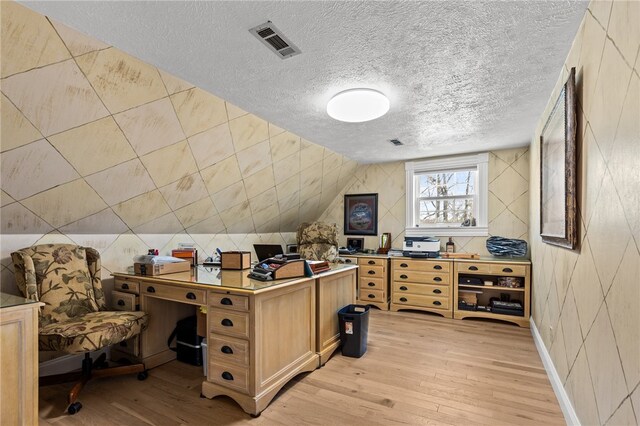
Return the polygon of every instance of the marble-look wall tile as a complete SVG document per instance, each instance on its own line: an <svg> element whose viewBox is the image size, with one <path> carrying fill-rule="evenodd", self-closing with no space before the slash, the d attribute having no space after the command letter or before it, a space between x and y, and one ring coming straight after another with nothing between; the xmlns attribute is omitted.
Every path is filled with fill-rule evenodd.
<svg viewBox="0 0 640 426"><path fill-rule="evenodd" d="M171 96L171 100L186 136L189 137L224 123L228 120L225 105L223 100L198 88L193 88L187 91L177 93Z"/></svg>
<svg viewBox="0 0 640 426"><path fill-rule="evenodd" d="M157 186L163 186L197 172L197 168L196 163L189 146L186 140L169 146L150 153L140 158L145 167Z"/></svg>
<svg viewBox="0 0 640 426"><path fill-rule="evenodd" d="M4 207L4 206L14 202L16 201L4 191L2 190L0 190L0 207Z"/></svg>
<svg viewBox="0 0 640 426"><path fill-rule="evenodd" d="M234 105L229 102L225 102L228 117L229 121L242 116L248 114L248 112Z"/></svg>
<svg viewBox="0 0 640 426"><path fill-rule="evenodd" d="M141 61L114 48L107 49L93 52L77 57L76 61L99 96L109 110L113 114L153 101L168 95L158 72L154 67Z"/></svg>
<svg viewBox="0 0 640 426"><path fill-rule="evenodd" d="M6 78L2 82L2 91L12 102L43 135L47 136L67 130L104 117L109 113L72 59L42 68L38 68Z"/></svg>
<svg viewBox="0 0 640 426"><path fill-rule="evenodd" d="M158 69L167 91L169 95L179 92L185 91L190 89L195 86L185 81L162 70Z"/></svg>
<svg viewBox="0 0 640 426"><path fill-rule="evenodd" d="M2 185L5 191L15 199L20 200L53 187L70 181L79 177L78 173L71 166L45 139L41 140L1 154L1 171Z"/></svg>
<svg viewBox="0 0 640 426"><path fill-rule="evenodd" d="M83 180L83 179L79 179L53 188L35 195L22 201L23 205L39 216L47 222L57 228L91 215L100 211L107 207L105 203L93 189Z"/></svg>
<svg viewBox="0 0 640 426"><path fill-rule="evenodd" d="M246 149L269 138L268 127L268 123L264 120L251 114L248 114L229 121L229 124L235 148L238 152Z"/></svg>
<svg viewBox="0 0 640 426"><path fill-rule="evenodd" d="M215 193L242 179L242 177L236 156L231 156L208 168L201 170L201 175L210 194Z"/></svg>
<svg viewBox="0 0 640 426"><path fill-rule="evenodd" d="M86 176L130 160L136 157L135 152L113 118L110 116L47 138L51 144L65 157L82 176Z"/></svg>
<svg viewBox="0 0 640 426"><path fill-rule="evenodd" d="M156 188L147 171L139 159L135 159L119 164L113 167L86 177L86 180L107 203L111 206L139 195L145 192L152 191Z"/></svg>
<svg viewBox="0 0 640 426"><path fill-rule="evenodd" d="M190 204L175 211L176 215L185 228L188 228L202 221L216 213L216 211L211 198L207 196L207 197Z"/></svg>
<svg viewBox="0 0 640 426"><path fill-rule="evenodd" d="M264 192L269 189L274 189L275 185L274 172L273 167L265 167L265 168L248 177L244 179L245 189L248 197L252 198Z"/></svg>
<svg viewBox="0 0 640 426"><path fill-rule="evenodd" d="M169 207L158 190L154 190L143 194L136 197L113 206L114 211L130 228L134 228L166 214L170 212Z"/></svg>
<svg viewBox="0 0 640 426"><path fill-rule="evenodd" d="M54 28L66 47L73 56L79 56L93 51L105 49L109 47L109 45L77 31L53 19L49 19Z"/></svg>
<svg viewBox="0 0 640 426"><path fill-rule="evenodd" d="M236 156L243 177L246 178L272 164L269 142L268 141L264 141L244 150L237 152Z"/></svg>
<svg viewBox="0 0 640 426"><path fill-rule="evenodd" d="M42 138L40 133L22 114L9 100L6 96L2 95L0 107L2 125L0 128L0 151L5 151L22 146Z"/></svg>
<svg viewBox="0 0 640 426"><path fill-rule="evenodd" d="M70 58L70 54L45 17L13 1L4 1L0 3L1 29L1 48L3 60L0 65L1 74L2 78L38 67L44 66Z"/></svg>
<svg viewBox="0 0 640 426"><path fill-rule="evenodd" d="M203 169L216 163L234 154L235 152L228 123L224 123L201 133L191 136L188 140L190 146L196 161L199 169Z"/></svg>
<svg viewBox="0 0 640 426"><path fill-rule="evenodd" d="M185 139L185 136L169 98L165 98L167 97L133 108L121 113L114 115L116 121L139 156L141 156L164 147L174 144Z"/></svg>
<svg viewBox="0 0 640 426"><path fill-rule="evenodd" d="M208 196L208 193L203 181L199 173L194 173L159 189L160 191L171 208L171 209L175 211L189 204Z"/></svg>
<svg viewBox="0 0 640 426"><path fill-rule="evenodd" d="M23 234L31 234L35 235L47 233L53 229L51 226L21 204L15 202L4 206L0 209L1 217L1 235L14 234L18 235Z"/></svg>

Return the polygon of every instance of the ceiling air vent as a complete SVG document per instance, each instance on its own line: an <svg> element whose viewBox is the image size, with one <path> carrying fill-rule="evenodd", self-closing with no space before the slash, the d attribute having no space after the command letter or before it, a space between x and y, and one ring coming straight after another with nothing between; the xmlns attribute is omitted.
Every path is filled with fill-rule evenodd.
<svg viewBox="0 0 640 426"><path fill-rule="evenodd" d="M399 140L397 139L392 139L388 141L393 144L395 146L400 146L404 144Z"/></svg>
<svg viewBox="0 0 640 426"><path fill-rule="evenodd" d="M301 53L301 50L292 43L291 43L287 37L283 35L271 21L267 21L267 22L250 29L249 31L279 57L285 59Z"/></svg>

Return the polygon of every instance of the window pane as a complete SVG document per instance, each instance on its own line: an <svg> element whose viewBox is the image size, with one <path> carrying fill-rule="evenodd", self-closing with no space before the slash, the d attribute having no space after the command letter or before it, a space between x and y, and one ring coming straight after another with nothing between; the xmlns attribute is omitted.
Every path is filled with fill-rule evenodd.
<svg viewBox="0 0 640 426"><path fill-rule="evenodd" d="M457 171L436 173L429 173L417 175L418 179L418 195L432 197L442 196L444 197L454 195L471 195L475 194L476 186L476 176L477 172L474 170Z"/></svg>
<svg viewBox="0 0 640 426"><path fill-rule="evenodd" d="M454 199L442 200L420 201L419 206L419 225L450 224L459 224L473 217L473 198L467 199Z"/></svg>

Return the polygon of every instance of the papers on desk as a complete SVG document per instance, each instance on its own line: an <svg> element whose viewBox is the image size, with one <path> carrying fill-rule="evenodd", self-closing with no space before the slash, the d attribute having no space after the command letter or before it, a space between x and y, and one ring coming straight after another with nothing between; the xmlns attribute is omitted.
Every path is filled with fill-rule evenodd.
<svg viewBox="0 0 640 426"><path fill-rule="evenodd" d="M134 256L134 263L155 264L163 264L170 263L183 262L186 260L170 256L165 256L143 255Z"/></svg>

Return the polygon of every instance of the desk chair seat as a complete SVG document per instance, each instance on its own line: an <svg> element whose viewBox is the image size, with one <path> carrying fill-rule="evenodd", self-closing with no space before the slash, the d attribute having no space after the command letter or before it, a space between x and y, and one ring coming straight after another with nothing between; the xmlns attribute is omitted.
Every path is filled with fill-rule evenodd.
<svg viewBox="0 0 640 426"><path fill-rule="evenodd" d="M85 353L81 371L40 378L41 386L70 381L77 381L68 395L68 412L73 415L82 407L77 398L80 391L89 380L95 378L137 373L140 380L147 377L145 366L141 363L125 366L97 369L105 364L104 353L94 362L89 353L134 337L146 328L148 317L144 312L108 311L101 283L101 266L99 253L91 248L65 244L45 244L22 249L11 254L13 262L17 286L26 298L45 303L39 313L39 349L43 351L60 351L71 354Z"/></svg>
<svg viewBox="0 0 640 426"><path fill-rule="evenodd" d="M322 222L313 222L309 223L303 223L298 226L297 235L298 252L303 259L316 260L323 260L331 262L335 262L338 257L338 252L337 229L335 224L330 224Z"/></svg>

